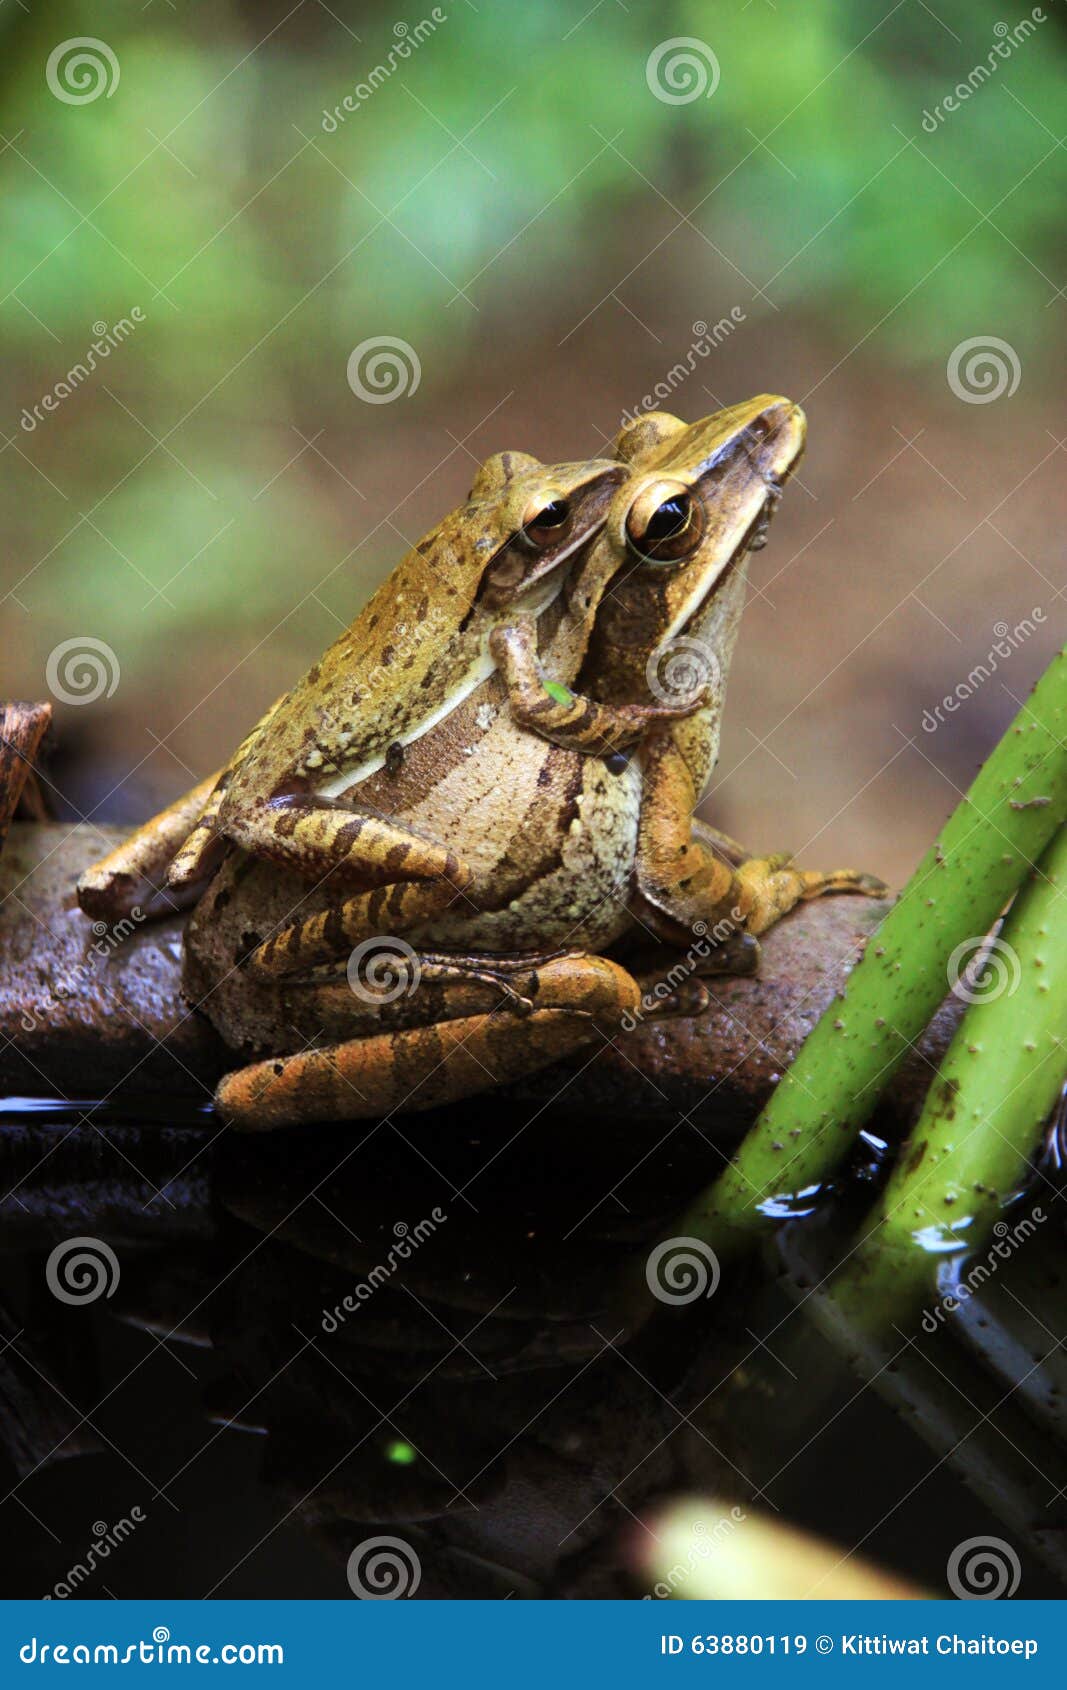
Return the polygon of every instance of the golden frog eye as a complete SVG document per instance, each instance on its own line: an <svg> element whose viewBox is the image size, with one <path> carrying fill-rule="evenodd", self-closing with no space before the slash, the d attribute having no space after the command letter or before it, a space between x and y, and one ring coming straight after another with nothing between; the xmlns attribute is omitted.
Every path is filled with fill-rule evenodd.
<svg viewBox="0 0 1067 1690"><path fill-rule="evenodd" d="M626 536L631 549L643 560L655 563L668 563L688 558L697 549L704 534L704 517L702 503L683 485L661 483L645 490L632 505L626 520Z"/></svg>
<svg viewBox="0 0 1067 1690"><path fill-rule="evenodd" d="M526 542L537 550L543 549L565 536L570 525L571 508L568 500L560 494L546 500L542 494L528 508L522 522L521 533Z"/></svg>

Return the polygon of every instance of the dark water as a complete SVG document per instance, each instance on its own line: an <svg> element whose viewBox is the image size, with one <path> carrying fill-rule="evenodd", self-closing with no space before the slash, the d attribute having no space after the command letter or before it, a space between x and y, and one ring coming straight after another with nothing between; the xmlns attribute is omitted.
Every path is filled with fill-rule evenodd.
<svg viewBox="0 0 1067 1690"><path fill-rule="evenodd" d="M981 1533L1008 1539L1021 1559L1021 1596L1063 1595L1026 1533L1004 1525L879 1397L848 1371L763 1261L726 1273L712 1297L661 1310L648 1335L627 1347L620 1335L616 1292L715 1155L695 1130L555 1116L550 1109L478 1106L396 1121L239 1139L201 1113L9 1108L0 1125L0 1236L4 1249L0 1390L4 1595L153 1596L350 1597L346 1565L355 1546L384 1535L400 1540L421 1565L420 1596L640 1595L646 1584L634 1569L635 1519L674 1495L694 1491L761 1506L937 1589L954 1545ZM1041 1403L1026 1409L1027 1459L1048 1476L1046 1526L1063 1516L1053 1497L1059 1452ZM878 1147L868 1144L839 1205L869 1203ZM1058 1213L1039 1242L1045 1268L1063 1242ZM950 1371L956 1338L938 1338L937 1367ZM980 1363L994 1383L1002 1357Z"/></svg>

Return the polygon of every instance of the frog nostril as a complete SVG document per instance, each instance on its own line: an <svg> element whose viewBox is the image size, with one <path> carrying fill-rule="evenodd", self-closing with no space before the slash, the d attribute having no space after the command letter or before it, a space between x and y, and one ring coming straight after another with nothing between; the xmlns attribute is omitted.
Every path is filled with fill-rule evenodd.
<svg viewBox="0 0 1067 1690"><path fill-rule="evenodd" d="M763 410L748 423L746 431L751 440L761 444L777 433L784 423L786 415L785 407L779 402Z"/></svg>

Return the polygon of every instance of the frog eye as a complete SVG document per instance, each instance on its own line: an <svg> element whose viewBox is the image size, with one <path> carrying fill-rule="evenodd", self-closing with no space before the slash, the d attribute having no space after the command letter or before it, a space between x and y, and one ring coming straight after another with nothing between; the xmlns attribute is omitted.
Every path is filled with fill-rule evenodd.
<svg viewBox="0 0 1067 1690"><path fill-rule="evenodd" d="M626 537L631 548L642 560L652 563L670 563L688 558L698 548L704 532L703 506L686 487L660 484L645 491L632 505L626 520Z"/></svg>
<svg viewBox="0 0 1067 1690"><path fill-rule="evenodd" d="M521 533L527 543L537 550L543 549L565 536L570 525L571 509L569 502L564 496L558 495L547 500L541 495L529 505L522 522Z"/></svg>

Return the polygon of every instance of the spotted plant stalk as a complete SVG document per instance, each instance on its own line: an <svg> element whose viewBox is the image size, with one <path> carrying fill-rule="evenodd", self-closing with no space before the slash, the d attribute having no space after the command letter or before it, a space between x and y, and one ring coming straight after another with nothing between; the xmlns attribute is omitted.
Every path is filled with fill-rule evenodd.
<svg viewBox="0 0 1067 1690"><path fill-rule="evenodd" d="M973 959L990 928L1067 819L1067 651L1059 652L871 940L842 991L818 1022L728 1168L675 1225L675 1234L699 1240L722 1259L752 1244L773 1225L780 1199L822 1184L837 1170L911 1045L926 1027L964 958ZM1005 1076L1018 1072L1018 1051L1005 1049L974 1065L971 1105L987 1112ZM1053 1014L1054 993L1040 995L1038 969L1017 1008L1010 999L1006 1013ZM1018 1120L1022 1134L1034 1132L1029 1087L1025 1097L1005 1096L996 1118ZM1039 947L1049 956L1067 946L1067 910L1061 902L1052 933ZM1020 910L1023 972L1033 968L1031 915ZM993 1154L996 1127L982 1136L967 1157L967 1172L975 1177L975 1158ZM967 1047L946 1071L954 1084ZM935 1081L931 1109L944 1094L943 1083ZM1001 1159L997 1157L988 1183L996 1186ZM1032 896L1040 897L1040 876Z"/></svg>

